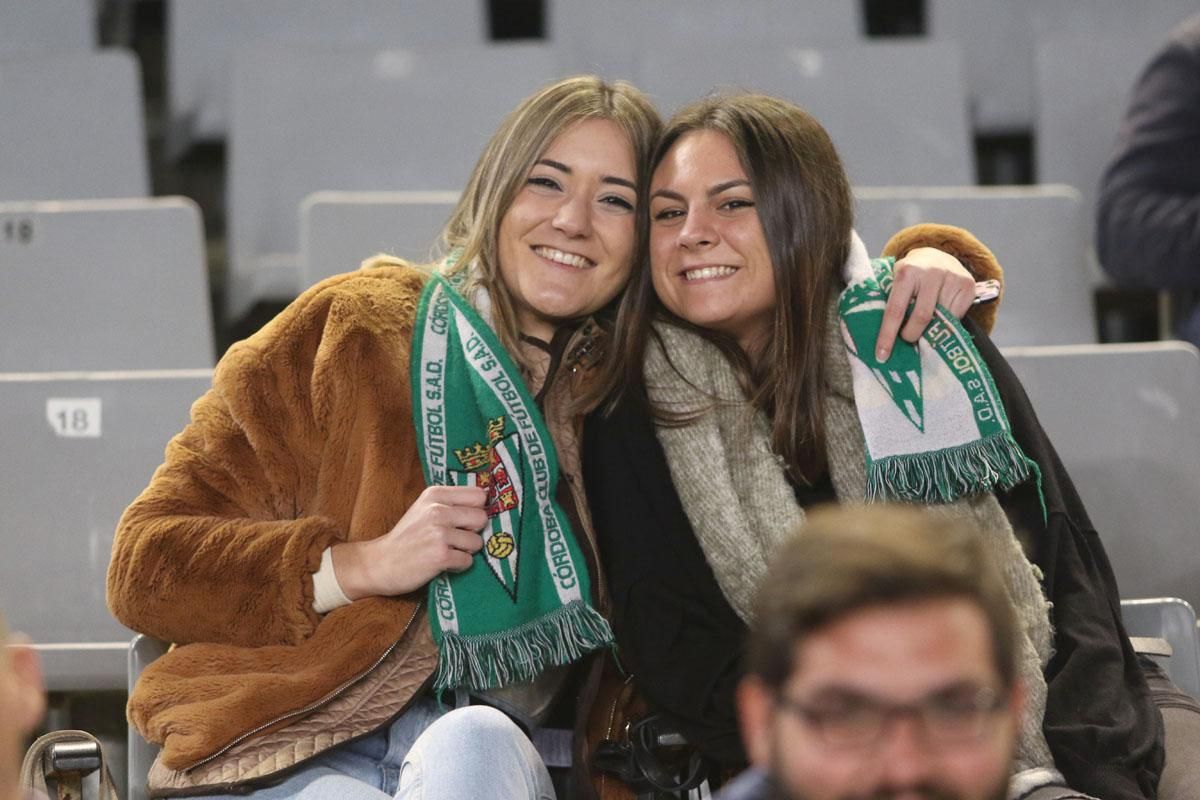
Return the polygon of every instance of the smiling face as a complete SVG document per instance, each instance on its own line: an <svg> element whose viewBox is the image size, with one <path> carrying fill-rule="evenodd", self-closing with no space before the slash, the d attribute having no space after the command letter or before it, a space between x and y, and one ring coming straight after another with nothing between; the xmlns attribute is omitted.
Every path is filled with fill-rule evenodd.
<svg viewBox="0 0 1200 800"><path fill-rule="evenodd" d="M634 153L627 137L616 123L602 119L585 119L571 125L556 137L531 168L526 181L501 221L498 238L499 274L511 294L521 332L548 341L561 323L594 313L612 300L626 284L633 264L636 228L636 170Z"/></svg>
<svg viewBox="0 0 1200 800"><path fill-rule="evenodd" d="M650 200L651 231L650 236L651 271L655 291L666 308L688 322L735 337L746 351L770 331L776 302L775 277L766 239L757 211L753 187L731 141L722 133L702 129L684 135L670 148L653 175Z"/></svg>

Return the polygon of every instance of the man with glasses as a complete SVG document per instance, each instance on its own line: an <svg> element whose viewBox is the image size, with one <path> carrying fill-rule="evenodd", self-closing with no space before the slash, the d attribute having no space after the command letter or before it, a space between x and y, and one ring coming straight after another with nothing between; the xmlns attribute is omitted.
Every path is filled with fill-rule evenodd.
<svg viewBox="0 0 1200 800"><path fill-rule="evenodd" d="M824 509L812 514L802 532L782 547L760 591L750 640L747 675L739 688L738 702L743 738L754 768L724 789L721 800L780 798L788 800L848 800L926 798L933 800L1003 800L1012 797L1045 798L1085 797L1063 788L1056 773L1011 775L1025 694L1017 672L1017 623L1001 576L989 560L979 533L962 522L911 508Z"/></svg>

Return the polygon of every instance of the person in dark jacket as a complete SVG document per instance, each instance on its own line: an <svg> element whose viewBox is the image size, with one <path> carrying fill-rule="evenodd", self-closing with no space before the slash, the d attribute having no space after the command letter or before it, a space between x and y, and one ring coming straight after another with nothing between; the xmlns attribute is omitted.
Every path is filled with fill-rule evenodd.
<svg viewBox="0 0 1200 800"><path fill-rule="evenodd" d="M1194 15L1173 30L1163 48L1153 57L1137 82L1119 134L1116 151L1102 179L1097 211L1096 243L1100 264L1119 285L1175 290L1200 290L1200 15ZM1200 346L1200 306L1190 303L1181 316L1178 335Z"/></svg>
<svg viewBox="0 0 1200 800"><path fill-rule="evenodd" d="M612 590L614 622L624 661L654 709L667 715L701 751L728 768L745 764L732 709L749 613L743 600L757 586L778 520L802 518L804 509L823 501L861 502L866 499L863 443L846 344L832 308L854 254L849 193L840 162L822 129L798 108L766 97L713 98L676 114L657 153L651 191L651 275L630 288L616 346L629 370L621 402L590 418L584 446L585 475L602 558ZM1023 626L1022 671L1029 686L1033 730L1023 730L1013 796L1064 798L1083 792L1109 800L1153 797L1163 764L1162 722L1120 621L1117 588L1099 539L1015 378L975 321L965 323L1009 420L1012 436L1042 477L957 496L944 512L973 517L1004 567ZM991 254L962 231L945 231L942 246L978 271ZM670 405L690 385L709 407ZM1028 561L1015 542L1013 527L1028 535ZM941 299L952 310L961 297Z"/></svg>

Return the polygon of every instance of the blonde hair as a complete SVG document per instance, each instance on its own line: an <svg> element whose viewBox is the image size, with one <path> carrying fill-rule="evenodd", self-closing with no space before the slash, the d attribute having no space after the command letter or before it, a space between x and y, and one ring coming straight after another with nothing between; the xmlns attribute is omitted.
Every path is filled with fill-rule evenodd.
<svg viewBox="0 0 1200 800"><path fill-rule="evenodd" d="M645 94L623 80L609 83L595 76L576 76L550 84L521 102L504 120L488 142L440 238L441 255L454 259L447 272L461 271L474 264L465 287L468 293L479 286L487 290L491 297L494 326L505 348L523 367L514 301L499 272L498 239L500 224L539 157L567 127L582 120L599 119L612 121L623 130L633 150L639 186L639 205L644 197L649 161L662 121ZM644 212L639 208L635 254L644 252L645 235Z"/></svg>

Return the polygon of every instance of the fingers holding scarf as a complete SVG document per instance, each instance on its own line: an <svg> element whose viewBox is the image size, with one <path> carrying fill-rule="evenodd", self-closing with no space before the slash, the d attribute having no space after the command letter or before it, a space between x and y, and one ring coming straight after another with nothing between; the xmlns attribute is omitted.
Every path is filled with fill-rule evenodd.
<svg viewBox="0 0 1200 800"><path fill-rule="evenodd" d="M349 600L372 596L395 596L417 590L444 571L461 572L472 566L472 555L484 547L480 531L489 520L484 507L486 491L476 486L433 486L427 487L392 529L379 538L365 541L340 543L332 548L334 570L339 584Z"/></svg>
<svg viewBox="0 0 1200 800"><path fill-rule="evenodd" d="M909 342L915 342L931 321L936 305L941 304L960 319L969 311L974 300L975 278L955 256L934 247L918 247L910 251L901 259L896 262L894 270L895 279L885 308L883 320L876 346L877 359L884 362L889 357L897 335Z"/></svg>

